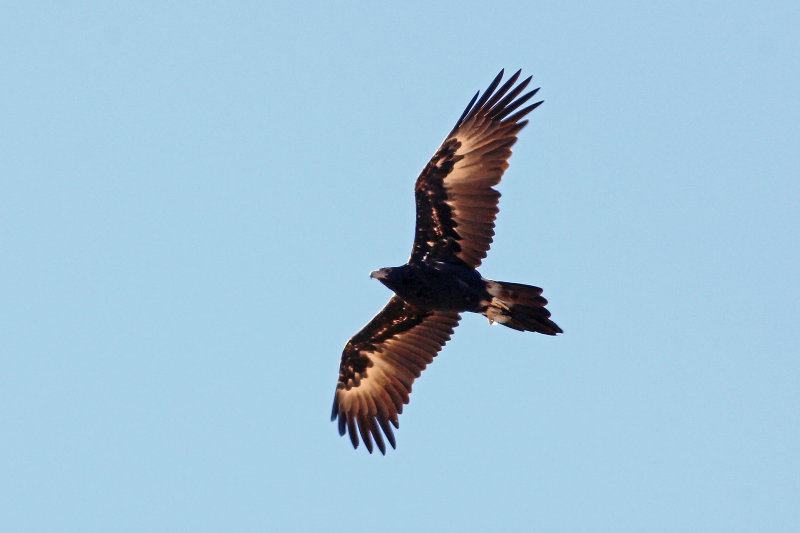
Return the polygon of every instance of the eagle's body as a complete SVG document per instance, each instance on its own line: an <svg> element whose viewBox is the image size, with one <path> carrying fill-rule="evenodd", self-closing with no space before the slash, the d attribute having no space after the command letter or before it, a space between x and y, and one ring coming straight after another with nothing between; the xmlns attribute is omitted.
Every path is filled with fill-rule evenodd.
<svg viewBox="0 0 800 533"><path fill-rule="evenodd" d="M391 424L398 428L398 415L408 400L412 384L450 337L463 312L482 313L490 320L514 329L554 335L563 331L552 321L540 288L521 284L494 281L483 278L477 269L491 244L499 194L493 187L499 182L506 168L517 133L528 123L522 118L542 102L537 102L516 112L538 89L519 96L529 82L530 77L515 86L520 71L495 92L502 77L502 70L479 100L476 94L447 138L417 179L415 193L417 209L415 238L410 259L404 266L379 269L371 274L395 293L383 310L347 343L343 352L331 420L338 420L340 435L348 432L353 446L357 448L360 435L371 453L375 441L381 452L385 454L384 434L394 448L395 442Z"/></svg>
<svg viewBox="0 0 800 533"><path fill-rule="evenodd" d="M422 261L417 263L411 263L397 267L386 268L373 272L370 276L379 280L404 300L418 308L427 311L438 310L479 312L482 301L490 297L485 288L485 281L475 269L451 263Z"/></svg>

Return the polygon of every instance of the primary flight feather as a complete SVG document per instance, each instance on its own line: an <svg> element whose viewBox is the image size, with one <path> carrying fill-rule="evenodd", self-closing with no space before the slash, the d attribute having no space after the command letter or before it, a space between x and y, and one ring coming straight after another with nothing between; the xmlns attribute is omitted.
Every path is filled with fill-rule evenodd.
<svg viewBox="0 0 800 533"><path fill-rule="evenodd" d="M498 89L504 74L502 70L482 95L476 93L443 143L423 170L415 184L416 212L416 231L411 256L405 265L377 270L371 274L395 293L385 307L346 344L342 355L331 420L337 420L340 435L348 433L354 448L359 445L359 435L371 454L374 442L382 453L386 452L385 438L393 448L396 444L392 426L399 428L398 416L409 399L413 383L449 339L458 323L462 311L484 314L490 320L518 330L554 335L563 331L552 321L540 288L521 284L494 281L483 278L477 270L490 247L500 193L493 188L501 180L518 133L527 123L524 117L543 102L522 106L536 94L538 88L521 95L530 82L531 76L518 83L519 70Z"/></svg>

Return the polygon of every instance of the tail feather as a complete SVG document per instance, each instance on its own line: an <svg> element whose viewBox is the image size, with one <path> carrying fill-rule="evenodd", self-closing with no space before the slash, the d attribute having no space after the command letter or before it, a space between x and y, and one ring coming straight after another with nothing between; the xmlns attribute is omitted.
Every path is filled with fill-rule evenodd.
<svg viewBox="0 0 800 533"><path fill-rule="evenodd" d="M497 322L513 329L521 331L532 331L550 335L555 335L564 331L548 317L552 316L545 307L547 300L541 296L543 290L538 287L514 283L486 280L486 290L491 297L481 312L492 322Z"/></svg>

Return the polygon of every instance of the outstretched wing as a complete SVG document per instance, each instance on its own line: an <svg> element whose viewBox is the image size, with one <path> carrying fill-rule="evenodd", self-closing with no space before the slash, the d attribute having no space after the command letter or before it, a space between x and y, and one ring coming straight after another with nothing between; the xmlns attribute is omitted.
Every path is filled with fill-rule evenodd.
<svg viewBox="0 0 800 533"><path fill-rule="evenodd" d="M358 447L360 435L369 451L373 451L373 437L382 454L386 449L381 430L394 449L395 439L389 422L399 428L398 416L409 399L413 382L420 374L449 339L460 318L458 312L423 311L408 304L397 296L393 296L387 305L360 331L345 346L340 365L339 377L334 399L331 420L337 420L340 436L348 432L354 448Z"/></svg>
<svg viewBox="0 0 800 533"><path fill-rule="evenodd" d="M520 74L519 70L501 87L495 92L503 76L502 70L478 100L479 92L474 96L451 132L417 179L415 187L416 205L416 229L411 261L432 260L466 264L475 269L485 257L494 236L494 225L500 193L491 187L498 184L507 167L512 145L516 142L518 133L528 122L522 118L543 102L538 102L516 111L536 93L538 88L518 97L530 82L531 76L514 86Z"/></svg>

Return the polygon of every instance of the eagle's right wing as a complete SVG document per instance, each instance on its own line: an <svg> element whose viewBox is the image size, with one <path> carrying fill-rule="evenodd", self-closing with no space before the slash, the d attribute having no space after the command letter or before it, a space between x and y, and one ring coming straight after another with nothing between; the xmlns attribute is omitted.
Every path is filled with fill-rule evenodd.
<svg viewBox="0 0 800 533"><path fill-rule="evenodd" d="M373 451L373 437L382 454L386 451L381 429L393 448L396 441L389 423L399 428L398 418L404 404L408 403L413 381L417 378L449 339L460 318L459 313L450 311L423 311L405 302L395 295L383 309L360 331L348 342L343 351L331 419L338 420L339 434L344 435L346 430L355 449L358 445L360 435L369 451Z"/></svg>

